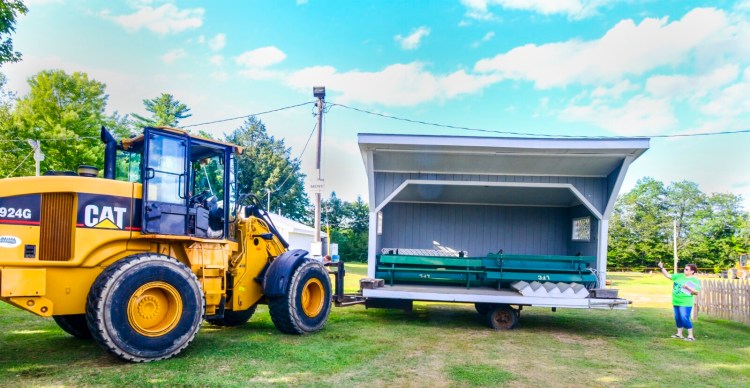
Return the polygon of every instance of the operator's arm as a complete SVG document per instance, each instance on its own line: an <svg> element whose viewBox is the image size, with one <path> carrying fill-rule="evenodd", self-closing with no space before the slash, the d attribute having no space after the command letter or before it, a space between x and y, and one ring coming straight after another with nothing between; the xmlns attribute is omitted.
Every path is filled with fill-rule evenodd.
<svg viewBox="0 0 750 388"><path fill-rule="evenodd" d="M658 264L658 265L660 269L662 274L667 278L671 280L672 278L672 276L666 271L662 262L660 261Z"/></svg>

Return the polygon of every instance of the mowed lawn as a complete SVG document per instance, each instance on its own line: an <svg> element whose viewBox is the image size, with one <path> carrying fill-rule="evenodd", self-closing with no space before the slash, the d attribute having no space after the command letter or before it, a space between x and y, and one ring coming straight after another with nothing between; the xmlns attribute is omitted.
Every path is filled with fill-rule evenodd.
<svg viewBox="0 0 750 388"><path fill-rule="evenodd" d="M334 309L327 325L321 332L305 336L283 335L275 330L266 308L262 306L248 324L235 328L221 328L205 324L191 346L176 358L155 363L135 364L124 363L108 355L91 341L78 340L65 334L51 319L43 319L0 303L0 386L149 386L153 385L208 386L496 386L746 386L750 380L750 327L733 322L701 317L696 324L696 343L669 338L674 331L669 296L671 283L660 275L610 274L612 286L635 303L627 311L587 310L527 308L523 310L519 327L512 331L498 332L490 330L471 305L418 303L411 315L401 311L366 309L362 306ZM366 273L364 265L349 264L347 289L357 289L357 279Z"/></svg>

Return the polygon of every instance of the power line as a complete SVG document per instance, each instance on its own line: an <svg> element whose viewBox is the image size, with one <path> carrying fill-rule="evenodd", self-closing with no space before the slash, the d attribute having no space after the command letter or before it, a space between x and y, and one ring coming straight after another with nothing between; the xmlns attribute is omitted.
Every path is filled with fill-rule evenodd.
<svg viewBox="0 0 750 388"><path fill-rule="evenodd" d="M8 178L12 176L24 163L30 156L34 154L35 150L33 148L32 150L18 165L13 171L6 176L6 178Z"/></svg>
<svg viewBox="0 0 750 388"><path fill-rule="evenodd" d="M620 139L643 138L666 138L689 137L750 133L750 129L746 129L731 131L709 132L662 135L622 136L585 136L557 134L544 134L521 132L494 130L451 125L411 119L380 113L336 103L330 103L331 106L338 106L347 109L375 116L401 121L423 125L452 129L509 135L532 137L568 138L581 139Z"/></svg>
<svg viewBox="0 0 750 388"><path fill-rule="evenodd" d="M97 136L85 136L83 137L79 137L57 138L47 138L33 139L31 140L44 141L68 141L72 140L95 139L99 139L99 137ZM0 139L0 142L26 142L26 139Z"/></svg>
<svg viewBox="0 0 750 388"><path fill-rule="evenodd" d="M309 101L302 103L293 105L275 109L270 110L262 112L249 114L230 118L216 120L208 122L201 123L182 126L180 128L185 128L205 125L218 123L251 117L252 116L259 116L265 114L281 111L298 107L315 103L315 101Z"/></svg>
<svg viewBox="0 0 750 388"><path fill-rule="evenodd" d="M298 167L301 162L301 159L317 127L317 121L316 121L304 146L302 150L297 158L297 166L293 165L292 168ZM290 177L294 175L294 171L291 171L283 182L277 186L277 188L269 192L274 193L280 190L289 179Z"/></svg>

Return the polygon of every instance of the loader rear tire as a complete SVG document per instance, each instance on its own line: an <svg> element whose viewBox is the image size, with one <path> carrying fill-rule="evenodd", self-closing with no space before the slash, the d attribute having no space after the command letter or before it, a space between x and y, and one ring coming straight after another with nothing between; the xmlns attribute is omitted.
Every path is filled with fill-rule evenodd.
<svg viewBox="0 0 750 388"><path fill-rule="evenodd" d="M227 327L233 327L238 326L244 324L249 321L252 316L256 310L257 304L245 310L239 311L224 311L224 318L207 318L206 321L213 325Z"/></svg>
<svg viewBox="0 0 750 388"><path fill-rule="evenodd" d="M277 329L284 333L291 334L304 334L318 331L324 326L330 313L332 297L331 292L331 286L328 271L320 262L308 259L302 262L294 271L286 291L285 295L268 298L269 311L273 322Z"/></svg>
<svg viewBox="0 0 750 388"><path fill-rule="evenodd" d="M56 315L52 317L59 327L67 333L79 339L88 339L93 338L88 327L85 314L75 314L73 315Z"/></svg>
<svg viewBox="0 0 750 388"><path fill-rule="evenodd" d="M147 362L173 357L186 348L198 332L205 309L205 299L198 279L190 269L175 259L160 254L138 254L121 260L107 268L95 281L88 296L86 310L86 315L88 326L96 342L107 351L123 360L134 362Z"/></svg>

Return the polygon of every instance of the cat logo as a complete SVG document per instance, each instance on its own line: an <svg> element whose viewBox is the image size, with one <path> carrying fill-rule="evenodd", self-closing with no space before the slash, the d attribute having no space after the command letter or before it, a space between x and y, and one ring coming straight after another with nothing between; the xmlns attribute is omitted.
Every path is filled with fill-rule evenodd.
<svg viewBox="0 0 750 388"><path fill-rule="evenodd" d="M124 229L124 217L128 209L124 207L102 206L91 204L85 207L84 212L84 224L86 227L106 229Z"/></svg>

